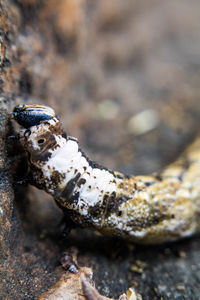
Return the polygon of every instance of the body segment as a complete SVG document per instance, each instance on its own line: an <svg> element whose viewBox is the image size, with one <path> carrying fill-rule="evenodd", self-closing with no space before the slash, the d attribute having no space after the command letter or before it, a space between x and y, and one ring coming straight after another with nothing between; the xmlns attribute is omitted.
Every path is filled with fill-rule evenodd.
<svg viewBox="0 0 200 300"><path fill-rule="evenodd" d="M38 114L38 106L26 106L14 108L14 117L22 127L20 134L22 144L29 155L30 167L29 178L31 183L51 194L67 216L80 226L93 228L107 234L117 235L130 240L143 243L157 243L175 240L185 236L189 236L199 231L200 227L200 137L182 155L176 162L170 165L159 174L152 174L148 176L127 176L120 173L111 171L97 164L89 159L80 148L77 140L63 133L61 123L49 107L41 106ZM27 114L24 122L24 114L31 112L32 119L30 123ZM37 116L34 124L34 108Z"/></svg>

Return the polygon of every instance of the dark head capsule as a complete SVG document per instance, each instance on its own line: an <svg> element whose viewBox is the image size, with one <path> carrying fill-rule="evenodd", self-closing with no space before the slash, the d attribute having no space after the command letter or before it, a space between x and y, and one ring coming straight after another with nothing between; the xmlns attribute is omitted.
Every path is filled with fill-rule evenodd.
<svg viewBox="0 0 200 300"><path fill-rule="evenodd" d="M34 126L40 124L41 121L43 121L51 119L54 117L55 117L55 113L53 109L47 106L39 105L30 105L20 104L14 108L13 113L14 118L19 124L25 128L30 128L28 127Z"/></svg>

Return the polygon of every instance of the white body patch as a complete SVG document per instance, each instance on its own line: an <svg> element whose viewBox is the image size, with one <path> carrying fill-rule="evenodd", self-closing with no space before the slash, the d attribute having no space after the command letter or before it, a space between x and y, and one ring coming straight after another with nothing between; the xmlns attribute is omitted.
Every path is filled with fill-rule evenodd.
<svg viewBox="0 0 200 300"><path fill-rule="evenodd" d="M64 189L68 182L74 178L80 172L80 178L85 179L85 185L78 187L78 186L74 189L74 193L79 192L78 202L80 205L79 213L85 215L86 213L85 209L81 208L83 203L88 207L94 207L98 202L100 206L101 204L105 193L111 194L112 192L116 192L116 184L113 182L115 178L113 174L108 171L104 169L92 168L82 153L79 149L77 141L69 140L68 141L60 136L57 140L59 147L52 152L52 155L46 163L42 167L43 175L50 180L53 172L56 171L63 175L63 179L58 187L60 190Z"/></svg>

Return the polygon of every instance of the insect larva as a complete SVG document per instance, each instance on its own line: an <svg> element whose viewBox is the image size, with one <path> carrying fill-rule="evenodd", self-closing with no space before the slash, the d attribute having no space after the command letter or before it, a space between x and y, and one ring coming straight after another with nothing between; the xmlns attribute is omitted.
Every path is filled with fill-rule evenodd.
<svg viewBox="0 0 200 300"><path fill-rule="evenodd" d="M30 171L28 176L30 183L44 190L53 196L59 206L72 221L83 227L88 227L96 229L103 233L116 235L126 239L142 243L157 243L176 240L197 233L200 229L200 137L195 141L182 155L176 162L168 166L159 174L151 174L147 176L135 176L129 177L118 172L113 172L97 164L89 159L80 148L76 139L65 135L62 129L61 123L51 108L39 105L20 105L14 108L13 114L15 119L22 127L20 134L21 142L29 156Z"/></svg>

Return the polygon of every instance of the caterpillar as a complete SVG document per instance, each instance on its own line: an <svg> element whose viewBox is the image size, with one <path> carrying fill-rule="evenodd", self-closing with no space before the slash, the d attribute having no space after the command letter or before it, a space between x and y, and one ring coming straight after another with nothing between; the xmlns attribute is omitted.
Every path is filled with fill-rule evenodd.
<svg viewBox="0 0 200 300"><path fill-rule="evenodd" d="M82 227L94 228L104 234L115 235L133 242L151 244L172 241L189 236L200 231L200 136L182 154L177 161L169 165L161 173L155 173L145 176L127 176L119 172L110 170L89 159L79 146L77 139L64 133L61 122L52 108L41 105L26 105L20 104L13 109L13 117L21 127L19 134L20 140L29 158L29 172L27 176L30 183L52 195L58 205L63 211L65 216L69 218L76 224Z"/></svg>

